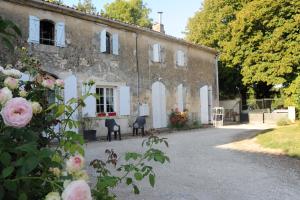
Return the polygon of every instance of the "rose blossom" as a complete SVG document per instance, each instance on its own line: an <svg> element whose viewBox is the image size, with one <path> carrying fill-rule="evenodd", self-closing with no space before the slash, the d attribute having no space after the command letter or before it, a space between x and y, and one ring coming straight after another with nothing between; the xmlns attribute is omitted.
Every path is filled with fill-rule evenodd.
<svg viewBox="0 0 300 200"><path fill-rule="evenodd" d="M71 156L66 162L66 170L71 173L74 172L78 171L82 169L84 165L84 158L80 155L74 155L76 156Z"/></svg>
<svg viewBox="0 0 300 200"><path fill-rule="evenodd" d="M7 76L11 76L15 78L21 78L22 74L19 70L13 69L6 69L2 71L4 75L5 74Z"/></svg>
<svg viewBox="0 0 300 200"><path fill-rule="evenodd" d="M5 87L1 89L0 92L0 104L4 105L5 103L13 97L11 90L10 90L6 87Z"/></svg>
<svg viewBox="0 0 300 200"><path fill-rule="evenodd" d="M31 103L33 114L38 114L42 112L42 106L37 102L31 102Z"/></svg>
<svg viewBox="0 0 300 200"><path fill-rule="evenodd" d="M45 200L61 200L60 194L57 192L50 192L50 194L49 192L45 198Z"/></svg>
<svg viewBox="0 0 300 200"><path fill-rule="evenodd" d="M42 87L43 86L49 89L53 90L55 85L55 82L51 79L44 79L42 83Z"/></svg>
<svg viewBox="0 0 300 200"><path fill-rule="evenodd" d="M62 200L92 200L90 187L89 186L85 181L81 180L76 180L78 181L72 181L65 189L62 194Z"/></svg>
<svg viewBox="0 0 300 200"><path fill-rule="evenodd" d="M30 121L33 115L31 104L25 99L21 97L17 97L9 100L2 109L1 112L2 117L4 122L7 126L11 126L17 128L21 128L26 126Z"/></svg>
<svg viewBox="0 0 300 200"><path fill-rule="evenodd" d="M11 77L7 77L4 81L4 85L13 90L17 88L19 83L19 80Z"/></svg>
<svg viewBox="0 0 300 200"><path fill-rule="evenodd" d="M64 87L64 80L60 79L57 79L55 82L56 86L60 87Z"/></svg>
<svg viewBox="0 0 300 200"><path fill-rule="evenodd" d="M19 94L21 97L27 97L28 93L23 89L20 89Z"/></svg>

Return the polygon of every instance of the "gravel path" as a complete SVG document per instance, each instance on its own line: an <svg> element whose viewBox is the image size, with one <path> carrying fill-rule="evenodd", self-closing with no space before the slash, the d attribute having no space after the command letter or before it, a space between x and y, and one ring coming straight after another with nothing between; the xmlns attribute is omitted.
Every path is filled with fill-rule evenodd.
<svg viewBox="0 0 300 200"><path fill-rule="evenodd" d="M300 199L300 160L289 158L284 156L272 155L260 153L254 153L216 148L218 146L251 137L260 129L264 129L267 127L253 127L246 125L240 125L216 129L204 129L174 133L165 135L168 139L170 146L166 151L171 160L170 164L156 167L157 181L154 189L148 184L148 180L140 182L141 194L137 196L132 193L130 188L122 185L115 191L120 200L229 200L293 200ZM105 149L112 149L120 153L128 151L141 151L141 146L142 138L138 138L119 141L109 142L96 142L88 144L86 150L87 162L93 158L99 158L103 159ZM88 171L92 174L91 170Z"/></svg>

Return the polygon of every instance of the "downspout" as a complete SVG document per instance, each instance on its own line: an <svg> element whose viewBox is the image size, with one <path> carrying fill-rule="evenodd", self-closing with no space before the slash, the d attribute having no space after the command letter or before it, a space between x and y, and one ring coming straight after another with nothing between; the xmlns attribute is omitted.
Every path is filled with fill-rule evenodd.
<svg viewBox="0 0 300 200"><path fill-rule="evenodd" d="M219 79L218 72L218 68L219 54L216 54L215 64L216 78L216 87L217 99L217 103L216 105L218 108L219 104Z"/></svg>
<svg viewBox="0 0 300 200"><path fill-rule="evenodd" d="M136 54L135 52L136 58L136 62L137 78L137 91L138 107L138 117L140 114L140 108L139 110L140 104L140 77L139 66L138 51L138 34L137 32L135 33L136 37L136 50L135 48Z"/></svg>

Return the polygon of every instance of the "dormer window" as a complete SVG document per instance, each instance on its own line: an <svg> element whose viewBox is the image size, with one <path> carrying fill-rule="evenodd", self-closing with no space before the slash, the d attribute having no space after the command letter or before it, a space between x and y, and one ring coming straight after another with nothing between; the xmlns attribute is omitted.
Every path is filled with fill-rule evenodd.
<svg viewBox="0 0 300 200"><path fill-rule="evenodd" d="M40 23L40 44L50 45L54 45L55 37L54 39L55 26L54 22L53 22L49 20L41 20Z"/></svg>

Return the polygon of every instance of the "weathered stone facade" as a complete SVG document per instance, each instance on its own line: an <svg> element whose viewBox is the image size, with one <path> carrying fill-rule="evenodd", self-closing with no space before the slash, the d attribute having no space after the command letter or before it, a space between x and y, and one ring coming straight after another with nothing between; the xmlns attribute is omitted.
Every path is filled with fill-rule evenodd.
<svg viewBox="0 0 300 200"><path fill-rule="evenodd" d="M200 98L199 89L206 84L212 87L212 106L218 105L218 88L217 84L216 51L207 47L195 45L173 37L157 32L97 16L88 15L67 7L52 4L38 0L0 0L0 15L17 23L21 28L23 35L23 40L27 42L28 36L29 22L28 18L32 15L44 19L65 23L65 37L66 47L62 48L53 46L38 44L27 44L31 52L40 59L45 70L56 75L60 78L64 78L72 74L76 75L78 82L78 94L81 94L81 83L89 79L95 80L97 86L109 86L116 87L125 85L130 87L131 107L130 105L131 112L130 116L120 116L117 114L116 119L121 125L122 132L131 132L129 125L138 114L138 105L144 103L149 105L149 117L147 117L147 126L152 128L152 118L151 114L152 108L151 87L154 82L159 81L165 85L166 89L166 108L167 114L177 106L176 91L178 85L183 84L186 89L185 106L196 118L200 120ZM99 32L105 28L108 32L119 34L119 55L108 54L100 52ZM158 63L152 62L152 44L159 43L162 49L162 61ZM176 64L176 54L177 50L183 51L186 56L186 66L180 68ZM98 135L105 135L107 130L103 128L103 121L99 117L95 118ZM116 112L118 113L118 105L116 105Z"/></svg>

